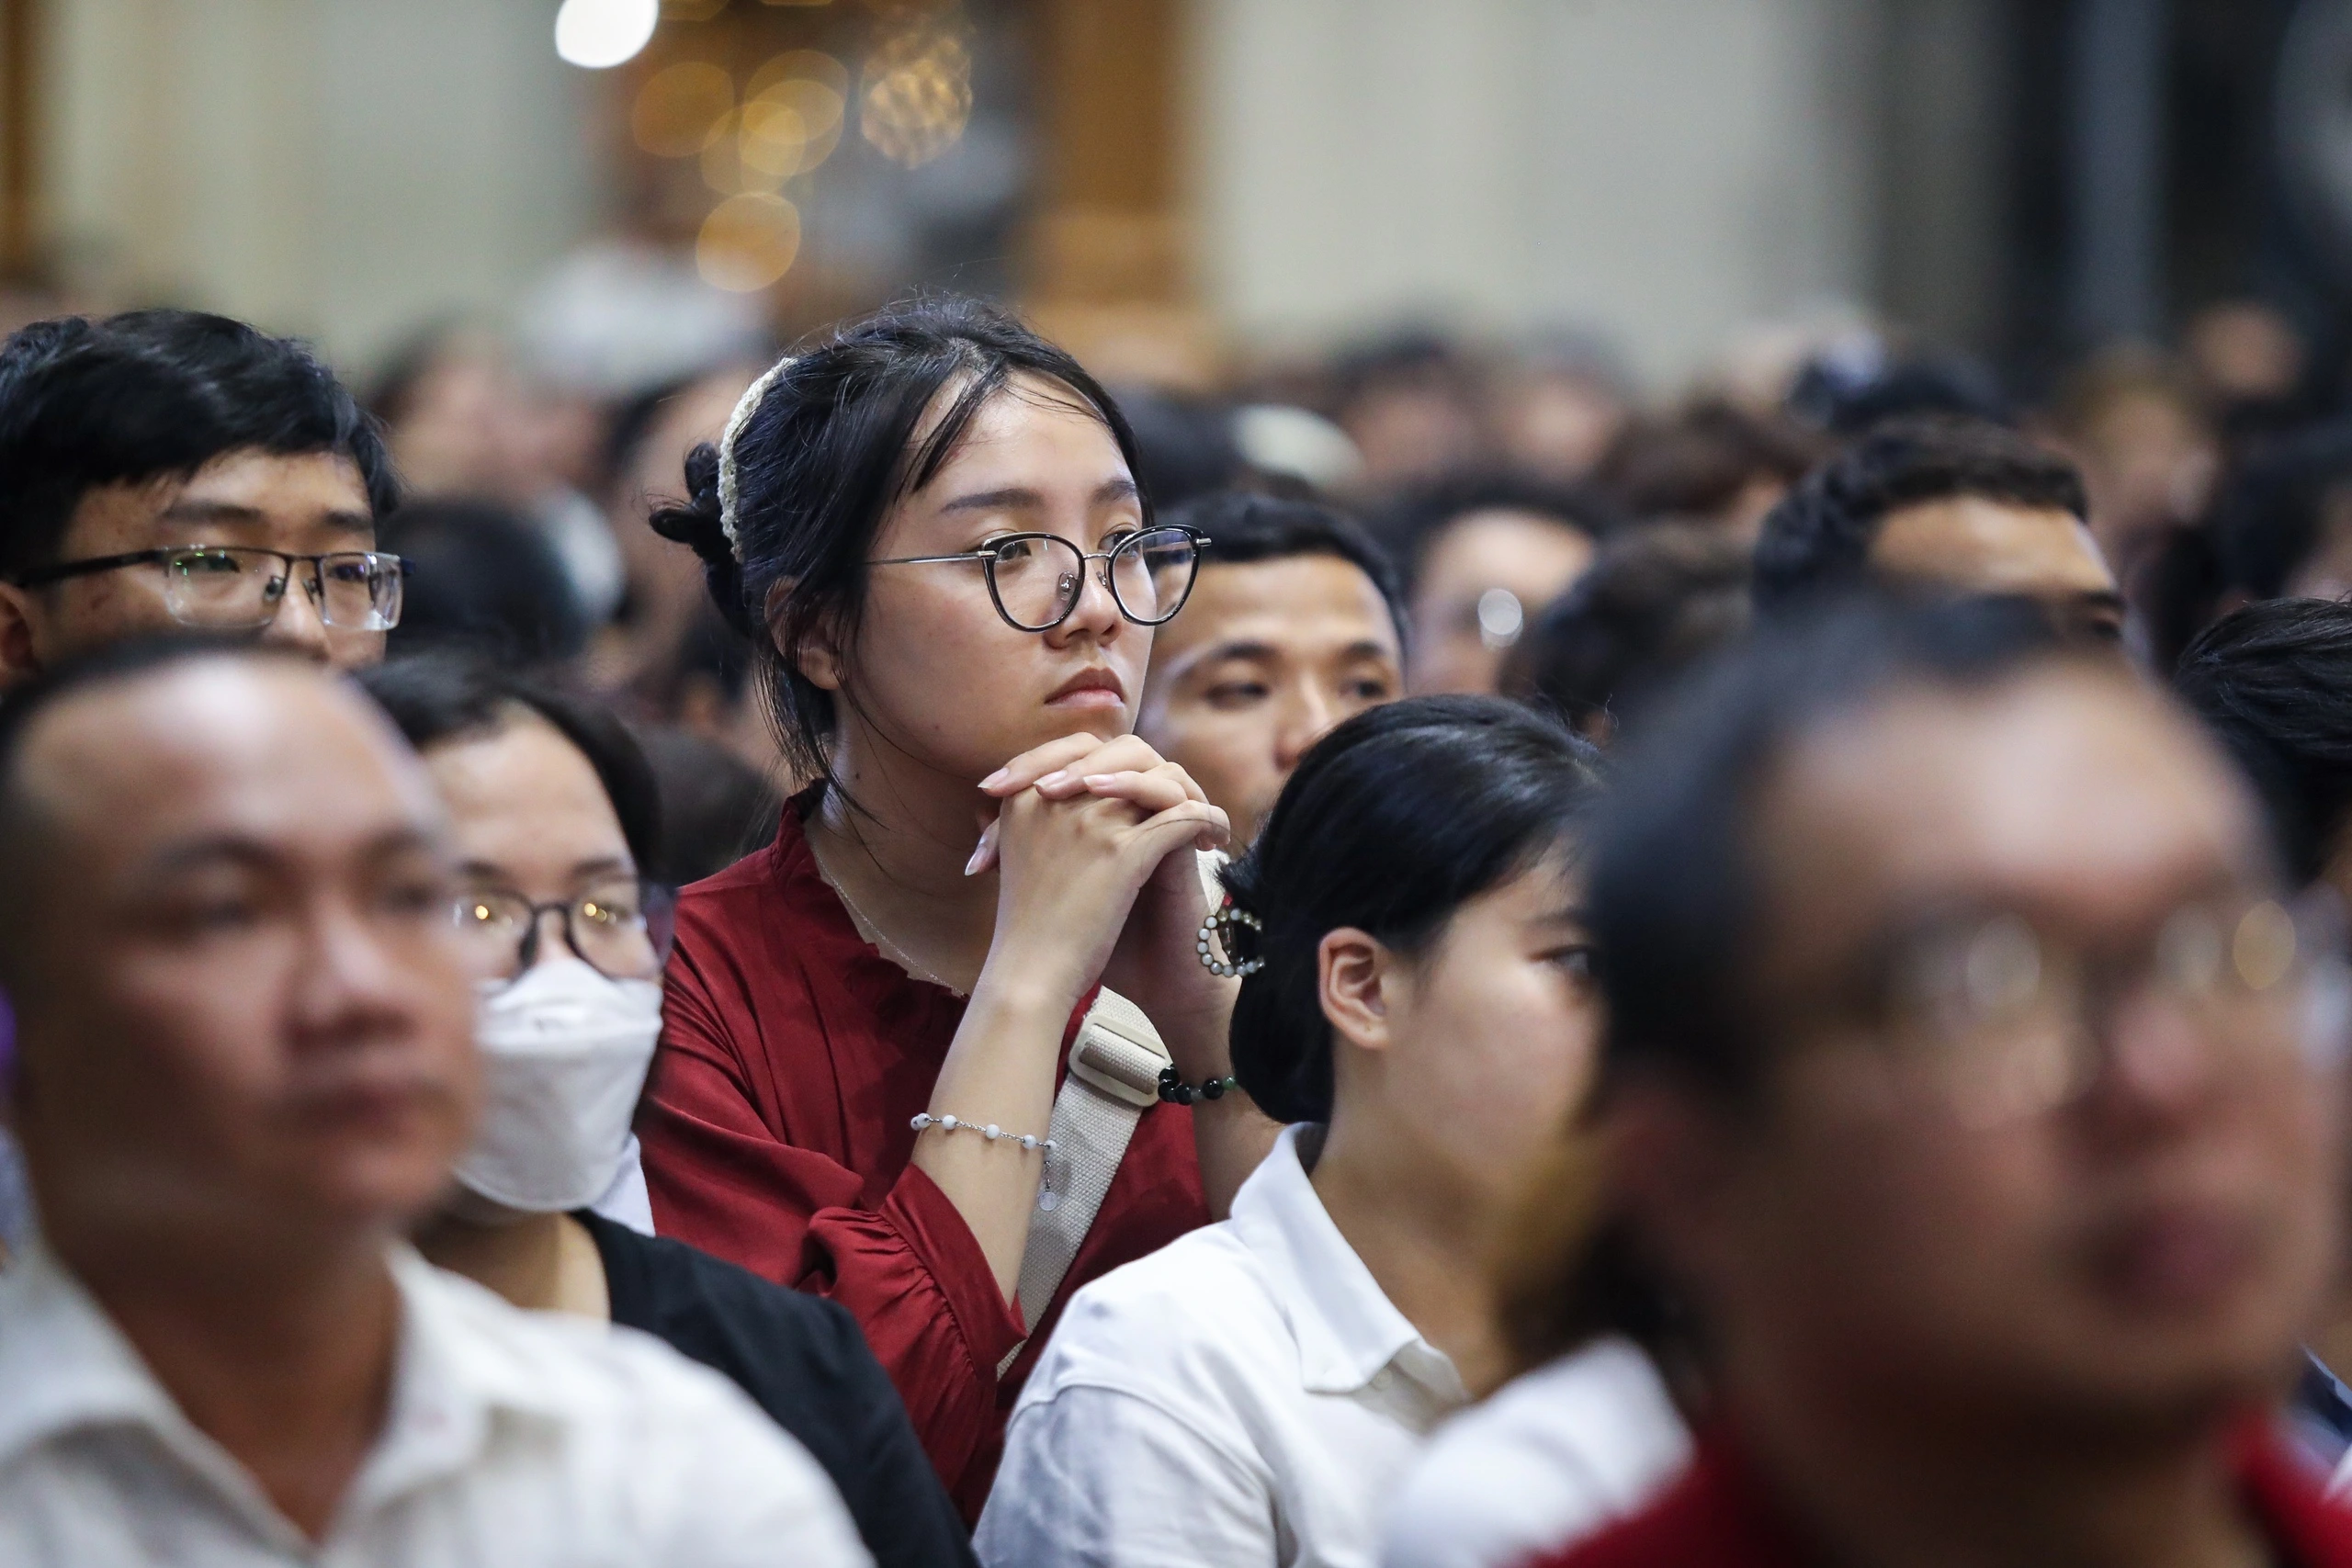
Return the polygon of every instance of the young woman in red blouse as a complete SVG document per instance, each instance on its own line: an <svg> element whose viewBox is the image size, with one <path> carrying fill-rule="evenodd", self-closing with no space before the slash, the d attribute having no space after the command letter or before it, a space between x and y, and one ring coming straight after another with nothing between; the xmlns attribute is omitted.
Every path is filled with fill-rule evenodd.
<svg viewBox="0 0 2352 1568"><path fill-rule="evenodd" d="M985 1501L1008 1408L1065 1298L1078 1287L1222 1213L1275 1132L1238 1094L1146 1109L1062 1282L1047 1303L1016 1301L1033 1216L1055 1202L1042 1148L1073 1030L1100 982L1143 1008L1187 1085L1222 1082L1233 986L1196 962L1195 936L1207 910L1194 851L1223 842L1226 821L1188 776L1129 734L1152 635L1189 592L1197 541L1153 525L1125 420L1077 362L988 306L946 299L902 307L842 328L778 366L745 396L719 447L700 446L686 464L692 504L655 514L656 529L697 549L718 607L760 649L786 748L814 784L795 800L773 845L681 897L662 1056L639 1127L657 1227L773 1278L833 1297L857 1315L967 1517Z"/></svg>

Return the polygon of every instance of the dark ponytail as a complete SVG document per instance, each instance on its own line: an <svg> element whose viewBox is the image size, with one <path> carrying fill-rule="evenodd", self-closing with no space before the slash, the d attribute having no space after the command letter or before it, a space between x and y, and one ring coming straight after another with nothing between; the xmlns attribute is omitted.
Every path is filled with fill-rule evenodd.
<svg viewBox="0 0 2352 1568"><path fill-rule="evenodd" d="M801 344L769 381L734 441L735 538L730 544L722 526L718 447L698 446L685 463L687 503L654 512L650 524L663 537L690 546L704 563L708 592L727 624L749 637L767 672L780 744L797 776L831 780L828 753L835 725L834 695L801 675L793 650L820 627L846 645L854 639L874 538L895 504L928 483L953 455L978 411L1023 372L1052 384L1060 397L1102 421L1132 471L1137 466L1132 434L1109 395L1073 358L995 306L963 296L917 298L832 329ZM952 394L933 424L916 440L925 416L943 394ZM786 585L771 626L768 602L779 583Z"/></svg>
<svg viewBox="0 0 2352 1568"><path fill-rule="evenodd" d="M1241 938L1242 953L1262 959L1263 967L1243 979L1229 1032L1235 1075L1262 1111L1281 1122L1327 1121L1333 1099L1333 1043L1320 1000L1317 953L1324 935L1343 926L1363 930L1397 953L1416 953L1441 933L1460 906L1563 848L1599 791L1600 754L1553 719L1498 698L1447 696L1410 699L1369 710L1344 722L1308 751L1283 789L1256 844L1223 875L1236 904L1263 924Z"/></svg>

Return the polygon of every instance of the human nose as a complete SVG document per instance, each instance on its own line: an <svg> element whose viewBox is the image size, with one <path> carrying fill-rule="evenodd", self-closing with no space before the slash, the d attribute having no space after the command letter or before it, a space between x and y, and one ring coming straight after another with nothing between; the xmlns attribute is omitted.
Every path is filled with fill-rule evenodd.
<svg viewBox="0 0 2352 1568"><path fill-rule="evenodd" d="M2142 986L2111 999L2101 1017L2085 1018L2085 1027L2095 1032L2100 1043L2100 1070L2089 1091L2093 1099L2137 1122L2176 1122L2200 1104L2219 1081L2218 1046L2204 1024L2153 987Z"/></svg>
<svg viewBox="0 0 2352 1568"><path fill-rule="evenodd" d="M318 562L299 560L289 563L287 591L280 594L273 617L262 632L262 642L294 651L324 664L330 658L329 631L323 618L323 585Z"/></svg>
<svg viewBox="0 0 2352 1568"><path fill-rule="evenodd" d="M357 909L339 901L324 900L312 915L296 990L296 1018L304 1034L321 1043L346 1043L379 1032L407 1014L415 977L390 952L382 933Z"/></svg>
<svg viewBox="0 0 2352 1568"><path fill-rule="evenodd" d="M1124 619L1109 582L1109 563L1106 558L1096 557L1082 558L1079 577L1078 597L1068 615L1045 634L1052 646L1064 646L1082 636L1100 644L1116 637Z"/></svg>
<svg viewBox="0 0 2352 1568"><path fill-rule="evenodd" d="M1317 682L1305 682L1285 705L1276 734L1276 761L1285 772L1295 767L1305 751L1331 729L1337 721L1337 705Z"/></svg>

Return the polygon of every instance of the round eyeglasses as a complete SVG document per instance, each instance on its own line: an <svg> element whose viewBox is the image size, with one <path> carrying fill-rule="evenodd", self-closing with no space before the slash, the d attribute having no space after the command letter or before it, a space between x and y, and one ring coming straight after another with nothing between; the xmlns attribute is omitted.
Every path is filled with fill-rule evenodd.
<svg viewBox="0 0 2352 1568"><path fill-rule="evenodd" d="M515 978L536 963L543 920L550 914L560 913L565 942L575 954L610 979L659 979L673 944L674 901L666 888L621 875L595 883L570 898L537 903L511 887L476 886L461 892L452 903L452 923L473 957L477 972L487 977Z"/></svg>
<svg viewBox="0 0 2352 1568"><path fill-rule="evenodd" d="M1183 525L1162 525L1126 536L1103 551L1090 554L1058 535L1023 532L1000 537L976 550L957 554L876 559L869 566L978 562L982 566L994 605L1006 623L1023 632L1044 632L1062 624L1073 613L1083 592L1088 563L1101 562L1100 576L1125 618L1148 626L1165 624L1180 611L1191 592L1207 536Z"/></svg>
<svg viewBox="0 0 2352 1568"><path fill-rule="evenodd" d="M198 547L154 549L45 566L17 574L17 584L31 589L72 578L153 564L164 572L165 610L179 625L212 630L255 630L274 621L298 567L308 568L303 585L324 625L342 630L385 631L396 626L401 617L408 564L398 556L369 550L299 555L249 547Z"/></svg>

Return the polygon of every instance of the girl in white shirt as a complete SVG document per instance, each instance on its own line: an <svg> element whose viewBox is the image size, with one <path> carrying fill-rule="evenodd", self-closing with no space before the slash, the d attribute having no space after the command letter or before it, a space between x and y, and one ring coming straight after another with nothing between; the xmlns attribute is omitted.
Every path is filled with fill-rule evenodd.
<svg viewBox="0 0 2352 1568"><path fill-rule="evenodd" d="M1292 1564L1372 1568L1387 1499L1437 1421L1503 1373L1489 1263L1521 1188L1589 1083L1597 1029L1575 864L1576 825L1597 791L1597 753L1555 723L1493 698L1404 701L1352 717L1312 749L1284 789L1254 849L1224 874L1231 903L1202 942L1204 964L1238 963L1244 976L1230 1031L1237 1086L1289 1129L1218 1223L1079 1292L1019 1400L976 1545L991 1568Z"/></svg>

